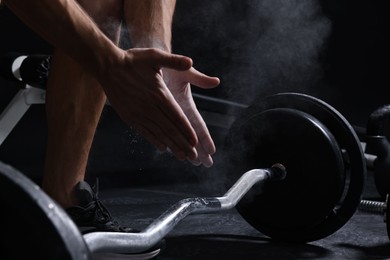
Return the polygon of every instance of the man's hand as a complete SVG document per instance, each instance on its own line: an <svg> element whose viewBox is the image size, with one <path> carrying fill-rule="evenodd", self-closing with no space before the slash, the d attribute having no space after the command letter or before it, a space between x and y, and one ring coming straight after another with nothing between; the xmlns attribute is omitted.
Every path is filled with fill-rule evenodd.
<svg viewBox="0 0 390 260"><path fill-rule="evenodd" d="M107 71L103 71L99 76L99 80L103 87L110 103L122 119L135 129L160 150L165 151L168 147L179 160L195 160L198 156L195 147L197 147L197 135L186 116L167 87L163 79L161 71L162 68L169 68L173 70L184 71L191 71L192 61L190 58L184 56L176 55L156 49L131 49L123 52L123 56L119 61L109 65L106 67ZM206 151L211 152L214 148L207 146Z"/></svg>
<svg viewBox="0 0 390 260"><path fill-rule="evenodd" d="M197 109L193 99L190 84L206 89L216 87L220 82L218 78L208 76L200 72L193 68L185 71L180 71L163 68L163 77L172 94L187 117L196 133L198 140L198 144L196 145L196 149L198 156L196 159L188 158L194 165L198 165L202 164L207 167L211 167L213 165L213 161L211 155L215 154L216 148L206 125L202 117Z"/></svg>

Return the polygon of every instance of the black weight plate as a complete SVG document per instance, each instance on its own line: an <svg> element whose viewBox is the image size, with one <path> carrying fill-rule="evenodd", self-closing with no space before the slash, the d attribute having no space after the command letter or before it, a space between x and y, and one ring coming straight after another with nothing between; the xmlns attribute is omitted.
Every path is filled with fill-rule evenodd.
<svg viewBox="0 0 390 260"><path fill-rule="evenodd" d="M282 163L287 168L287 176L284 181L272 183L264 187L265 193L258 194L254 188L242 199L237 208L240 213L250 224L264 233L274 237L286 236L290 237L301 231L310 229L322 222L330 213L339 199L344 186L344 171L341 151L331 133L317 120L308 114L294 109L277 108L279 109L269 109L253 115L234 129L234 140L228 145L232 152L229 160L234 166L233 178L229 183L234 183L243 172L255 168L266 168L276 163Z"/></svg>
<svg viewBox="0 0 390 260"><path fill-rule="evenodd" d="M366 174L366 161L360 143L360 141L353 128L345 118L338 111L328 104L321 100L308 95L293 93L281 93L268 98L267 106L269 110L274 107L286 107L298 109L310 114L324 124L335 137L340 147L344 152L344 162L346 169L347 177L347 181L343 197L338 204L325 221L311 230L306 234L307 240L315 240L323 238L339 230L352 217L359 205L364 187Z"/></svg>
<svg viewBox="0 0 390 260"><path fill-rule="evenodd" d="M334 137L340 149L344 151L343 159L345 168L345 175L347 178L343 192L334 208L329 214L324 221L310 228L304 229L294 233L287 230L268 230L266 226L257 227L259 230L273 238L283 240L301 242L317 240L325 237L335 232L345 224L352 216L359 205L364 185L366 167L363 153L361 149L360 142L353 129L346 119L336 110L326 103L318 99L304 94L294 93L283 93L268 97L248 107L233 125L227 139L229 144L229 139L239 141L233 137L237 134L237 126L241 125L255 115L267 110L284 108L293 109L309 114L323 125ZM334 193L340 195L339 187L328 186L329 189L334 189ZM231 167L227 170L229 175L236 175L230 171L236 167ZM302 169L305 169L305 165L302 165ZM317 147L317 149L322 149L322 147ZM290 128L295 127L291 124ZM297 200L296 204L301 203ZM296 213L296 210L290 214ZM257 211L257 208L252 211ZM240 204L238 208L240 211ZM301 142L307 142L307 140Z"/></svg>
<svg viewBox="0 0 390 260"><path fill-rule="evenodd" d="M2 226L0 234L1 238L1 248L0 253L1 259L90 259L90 254L83 238L81 234L76 226L63 210L34 183L20 172L7 165L0 162L0 204L2 208L0 216Z"/></svg>

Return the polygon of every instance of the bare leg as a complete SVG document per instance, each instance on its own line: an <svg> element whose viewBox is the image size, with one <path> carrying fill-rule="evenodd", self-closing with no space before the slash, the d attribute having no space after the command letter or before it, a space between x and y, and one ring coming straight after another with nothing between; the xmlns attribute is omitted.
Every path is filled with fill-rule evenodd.
<svg viewBox="0 0 390 260"><path fill-rule="evenodd" d="M55 50L49 74L46 106L48 125L48 142L45 166L45 171L42 185L47 194L65 208L77 203L75 196L72 192L75 185L84 178L89 153L97 125L106 100L103 90L96 80L89 75L75 61L60 50ZM108 0L104 1L90 0L79 0L80 4L91 16L106 35L115 42L118 43L122 11L122 0Z"/></svg>

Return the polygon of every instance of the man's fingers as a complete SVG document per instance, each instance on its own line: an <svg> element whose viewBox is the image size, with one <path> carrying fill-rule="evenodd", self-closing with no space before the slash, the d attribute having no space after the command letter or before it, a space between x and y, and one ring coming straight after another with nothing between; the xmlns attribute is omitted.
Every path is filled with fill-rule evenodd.
<svg viewBox="0 0 390 260"><path fill-rule="evenodd" d="M211 77L204 74L192 67L189 71L188 76L188 82L196 86L203 88L212 88L217 86L221 83L220 82L219 78L215 77Z"/></svg>
<svg viewBox="0 0 390 260"><path fill-rule="evenodd" d="M150 64L158 69L164 68L168 68L182 71L187 70L189 70L192 66L192 59L188 57L180 55L168 53L158 49L149 49L149 56L150 54L149 60Z"/></svg>
<svg viewBox="0 0 390 260"><path fill-rule="evenodd" d="M180 160L184 160L187 158L193 159L197 157L197 152L194 147L195 145L192 140L195 137L191 134L189 139L183 132L187 129L181 129L180 126L174 124L169 116L165 116L167 117L162 117L156 118L156 124L161 125L167 126L162 130L156 129L155 131L159 133L161 136L165 136L164 142L170 149L175 156ZM196 138L195 141L196 143Z"/></svg>
<svg viewBox="0 0 390 260"><path fill-rule="evenodd" d="M209 154L205 151L204 150L201 144L199 144L196 148L198 152L198 157L194 160L189 160L193 165L198 166L202 164L206 167L208 168L212 166L213 164L213 160L210 154Z"/></svg>
<svg viewBox="0 0 390 260"><path fill-rule="evenodd" d="M156 124L160 126L165 126L162 130L171 142L166 144L174 151L180 150L185 151L186 157L193 158L197 158L196 150L193 148L198 144L198 139L195 131L187 117L183 111L170 92L166 91L164 94L165 101L157 105L156 110L152 115ZM159 114L162 116L154 116Z"/></svg>
<svg viewBox="0 0 390 260"><path fill-rule="evenodd" d="M193 159L197 157L197 153L194 147L197 145L198 141L196 133L188 119L169 91L165 91L159 92L158 98L153 97L149 102L145 102L137 103L134 113L128 114L125 111L122 115L124 120L134 127L153 144L160 150L166 150L166 147L169 147L178 159L183 160L187 158ZM149 106L145 106L145 104L149 104Z"/></svg>
<svg viewBox="0 0 390 260"><path fill-rule="evenodd" d="M136 125L138 126L134 126L134 127L139 134L140 134L151 143L161 151L165 151L167 148L167 146L157 138L155 134L154 134L146 128L140 125Z"/></svg>
<svg viewBox="0 0 390 260"><path fill-rule="evenodd" d="M187 158L195 158L198 156L196 151L193 145L188 142L180 131L176 126L172 124L168 118L164 118L166 115L162 115L156 119L157 118L144 118L142 123L140 122L136 123L135 126L136 130L161 151L166 151L168 147L170 151L174 154L176 158L180 160L184 160Z"/></svg>
<svg viewBox="0 0 390 260"><path fill-rule="evenodd" d="M192 160L188 159L192 164L196 166L200 166L202 164L199 158L199 155L196 159Z"/></svg>
<svg viewBox="0 0 390 260"><path fill-rule="evenodd" d="M190 121L197 135L198 139L198 143L196 149L198 153L198 157L194 160L189 158L189 161L196 166L202 164L206 167L211 167L213 164L213 160L211 156L216 152L215 144L214 143L209 132L205 122L193 103L192 99L191 101L187 101L193 105L184 110L186 115Z"/></svg>
<svg viewBox="0 0 390 260"><path fill-rule="evenodd" d="M192 105L187 109L184 112L192 124L192 126L195 131L197 135L199 144L202 146L204 152L208 154L213 155L216 151L215 145L208 130L207 126L192 100L191 101Z"/></svg>
<svg viewBox="0 0 390 260"><path fill-rule="evenodd" d="M206 168L210 168L213 164L214 163L212 157L208 154L203 154L199 156L199 158L202 163Z"/></svg>

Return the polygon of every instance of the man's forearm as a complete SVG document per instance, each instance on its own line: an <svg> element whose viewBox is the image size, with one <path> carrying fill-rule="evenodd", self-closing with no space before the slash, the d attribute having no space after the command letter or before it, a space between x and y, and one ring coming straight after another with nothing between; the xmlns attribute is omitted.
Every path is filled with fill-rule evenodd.
<svg viewBox="0 0 390 260"><path fill-rule="evenodd" d="M166 51L171 51L171 29L176 0L127 0L125 3L125 13L132 42L135 47L153 47L162 49Z"/></svg>
<svg viewBox="0 0 390 260"><path fill-rule="evenodd" d="M61 49L95 75L99 75L100 71L104 64L108 64L110 60L117 58L121 55L120 51L101 31L92 20L75 1L63 0L41 0L37 1L25 0L5 0L4 2L24 23L50 43L56 47Z"/></svg>

